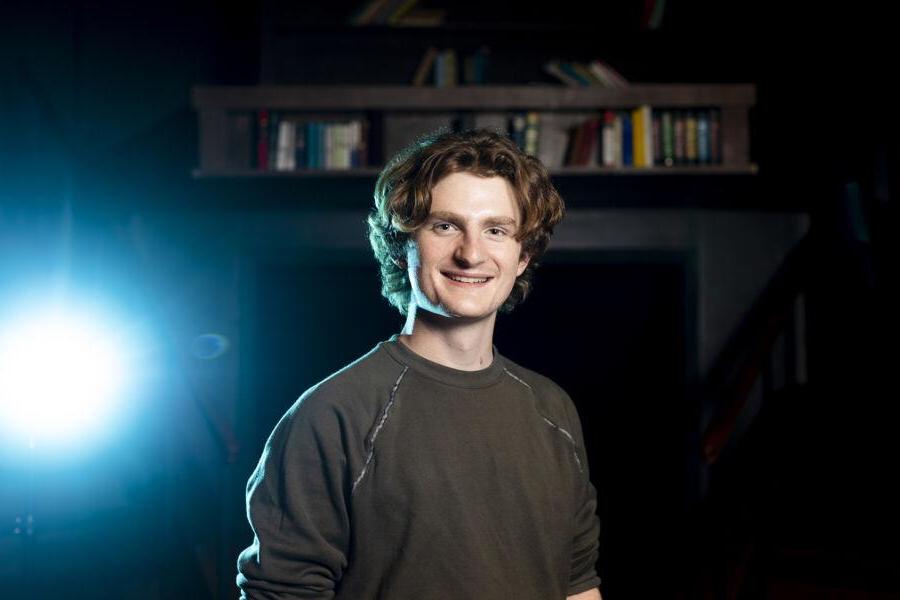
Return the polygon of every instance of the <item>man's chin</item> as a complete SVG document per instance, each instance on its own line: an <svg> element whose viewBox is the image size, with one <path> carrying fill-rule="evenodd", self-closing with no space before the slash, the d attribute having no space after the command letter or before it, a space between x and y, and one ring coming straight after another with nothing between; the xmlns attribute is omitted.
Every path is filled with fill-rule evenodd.
<svg viewBox="0 0 900 600"><path fill-rule="evenodd" d="M479 322L489 318L492 313L487 313L473 308L468 310L464 307L451 307L443 305L433 309L419 307L418 317L427 319L431 322L445 326L451 326L456 324L471 323Z"/></svg>

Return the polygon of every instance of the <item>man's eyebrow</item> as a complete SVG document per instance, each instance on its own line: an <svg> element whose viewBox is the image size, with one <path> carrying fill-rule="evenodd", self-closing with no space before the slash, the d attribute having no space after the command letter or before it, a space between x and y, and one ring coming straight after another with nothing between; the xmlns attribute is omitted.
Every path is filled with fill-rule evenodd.
<svg viewBox="0 0 900 600"><path fill-rule="evenodd" d="M434 211L429 214L429 219L448 221L455 224L465 222L465 218L455 213L444 211ZM497 225L516 226L517 222L514 218L503 216L496 216L492 217L488 217L483 220L483 223L487 225Z"/></svg>

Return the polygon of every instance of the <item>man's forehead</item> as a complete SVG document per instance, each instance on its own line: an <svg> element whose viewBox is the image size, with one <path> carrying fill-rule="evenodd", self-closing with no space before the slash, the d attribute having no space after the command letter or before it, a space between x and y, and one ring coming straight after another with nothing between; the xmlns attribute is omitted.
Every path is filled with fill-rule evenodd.
<svg viewBox="0 0 900 600"><path fill-rule="evenodd" d="M513 217L508 215L488 212L482 214L466 215L448 210L431 210L429 213L429 218L436 219L442 219L450 221L459 221L464 222L470 220L476 220L481 222L485 222L507 224L516 224L517 220Z"/></svg>
<svg viewBox="0 0 900 600"><path fill-rule="evenodd" d="M470 172L454 172L440 179L430 192L429 215L436 213L451 213L461 218L480 220L486 217L518 219L520 210L519 203L509 181L499 176L484 177Z"/></svg>

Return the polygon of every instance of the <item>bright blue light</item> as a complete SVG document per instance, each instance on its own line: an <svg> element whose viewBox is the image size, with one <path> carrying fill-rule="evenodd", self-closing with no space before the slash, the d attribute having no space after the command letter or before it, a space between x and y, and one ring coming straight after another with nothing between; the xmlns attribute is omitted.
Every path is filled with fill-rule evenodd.
<svg viewBox="0 0 900 600"><path fill-rule="evenodd" d="M32 446L65 443L90 435L111 416L129 378L126 344L121 335L90 314L54 307L5 321L0 328L0 425L7 439L18 438Z"/></svg>

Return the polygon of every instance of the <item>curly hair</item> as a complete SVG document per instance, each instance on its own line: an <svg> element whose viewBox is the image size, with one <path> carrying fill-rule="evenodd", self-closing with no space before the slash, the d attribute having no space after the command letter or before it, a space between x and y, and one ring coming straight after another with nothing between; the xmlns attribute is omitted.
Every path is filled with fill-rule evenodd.
<svg viewBox="0 0 900 600"><path fill-rule="evenodd" d="M539 259L545 252L555 227L564 216L565 208L561 197L551 182L547 169L539 160L521 151L508 137L492 131L479 129L461 132L440 132L421 138L396 155L379 175L374 192L374 206L367 219L369 240L380 267L383 296L405 315L410 301L411 287L405 265L407 241L427 219L431 205L431 192L440 180L453 173L465 172L484 177L502 177L510 183L521 213L522 223L514 236L522 245L522 254L529 256L529 264L515 282L510 294L499 310L508 313L527 296L532 286L532 278Z"/></svg>

